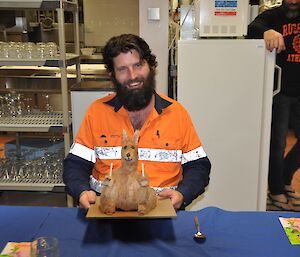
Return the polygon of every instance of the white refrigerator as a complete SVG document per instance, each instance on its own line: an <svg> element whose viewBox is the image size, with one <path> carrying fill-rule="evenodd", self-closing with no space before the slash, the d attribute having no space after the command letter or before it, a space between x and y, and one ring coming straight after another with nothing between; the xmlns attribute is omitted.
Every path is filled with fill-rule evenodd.
<svg viewBox="0 0 300 257"><path fill-rule="evenodd" d="M200 40L183 40L178 43L178 101L182 103L189 112L206 152L212 163L211 179L205 193L194 201L189 209L195 210L210 206L216 206L223 209L237 211L266 210L266 203L269 149L275 58L275 51L271 53L267 51L263 40L229 39L204 39Z"/></svg>

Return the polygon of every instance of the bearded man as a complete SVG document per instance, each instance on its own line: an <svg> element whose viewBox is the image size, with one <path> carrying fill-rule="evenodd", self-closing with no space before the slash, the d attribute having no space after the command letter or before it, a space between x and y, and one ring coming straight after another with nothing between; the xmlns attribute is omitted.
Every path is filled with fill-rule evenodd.
<svg viewBox="0 0 300 257"><path fill-rule="evenodd" d="M152 54L148 44L140 37L130 34L125 34L111 38L104 47L103 58L107 70L115 87L116 93L97 100L90 106L83 120L78 133L69 153L64 162L64 171L63 176L67 191L79 204L81 208L88 209L91 203L95 203L96 195L101 193L101 183L110 171L112 165L114 170L121 166L121 135L124 128L131 137L136 129L141 131L138 144L139 156L139 171L143 162L145 172L149 178L150 186L154 188L161 198L170 198L175 209L184 208L189 204L199 195L203 193L208 184L211 165L192 123L190 116L181 104L170 98L155 91L155 73L157 64L155 55Z"/></svg>
<svg viewBox="0 0 300 257"><path fill-rule="evenodd" d="M266 11L257 16L255 20L248 26L248 38L264 38L266 47L271 52L274 48L277 52L277 65L281 67L282 71L281 84L281 92L276 95L273 100L270 156L268 181L269 185L269 203L278 210L292 211L293 210L300 210L300 196L299 189L292 188L291 184L292 178L295 172L300 166L300 78L299 74L300 68L300 0L284 0L281 6ZM292 148L285 157L286 138L289 128L293 130L297 140Z"/></svg>

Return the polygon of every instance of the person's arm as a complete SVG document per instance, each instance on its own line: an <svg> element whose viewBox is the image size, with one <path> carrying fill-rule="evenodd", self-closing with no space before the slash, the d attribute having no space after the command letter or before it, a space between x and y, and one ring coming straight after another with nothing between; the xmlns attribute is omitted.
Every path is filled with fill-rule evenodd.
<svg viewBox="0 0 300 257"><path fill-rule="evenodd" d="M90 187L90 175L92 174L92 170L96 161L96 154L95 156L92 128L93 121L92 118L93 108L97 108L92 104L87 111L84 117L77 135L68 155L64 161L64 166L63 179L66 186L66 192L71 195L81 208L88 209L91 203L94 203L96 199L96 193Z"/></svg>
<svg viewBox="0 0 300 257"><path fill-rule="evenodd" d="M270 29L272 29L272 24L274 27L274 20L275 16L277 16L274 10L267 10L260 14L248 25L248 29L247 38L256 39L262 39L263 37L264 32Z"/></svg>
<svg viewBox="0 0 300 257"><path fill-rule="evenodd" d="M266 44L266 48L270 51L274 49L276 49L278 54L279 53L286 49L283 36L281 33L273 29L274 24L275 26L276 19L280 19L280 15L279 17L278 12L279 9L273 10L268 10L264 12L259 15L249 24L248 29L248 33L247 38L249 38L258 39L263 38Z"/></svg>
<svg viewBox="0 0 300 257"><path fill-rule="evenodd" d="M73 154L69 153L65 160L64 161L64 165L63 180L66 186L66 192L72 196L75 200L77 202L79 202L80 195L85 191L87 191L91 190L89 183L90 177L94 163L86 160Z"/></svg>
<svg viewBox="0 0 300 257"><path fill-rule="evenodd" d="M179 191L183 196L183 200L182 207L185 207L191 203L191 202L205 191L205 187L209 184L209 176L211 167L211 163L207 157L205 157L192 161L188 162L182 165L183 169L183 179L178 185L177 191Z"/></svg>

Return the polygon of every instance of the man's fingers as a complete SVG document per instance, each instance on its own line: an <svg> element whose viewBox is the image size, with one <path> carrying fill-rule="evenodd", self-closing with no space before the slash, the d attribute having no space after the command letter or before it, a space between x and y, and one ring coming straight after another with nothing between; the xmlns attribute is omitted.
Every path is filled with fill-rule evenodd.
<svg viewBox="0 0 300 257"><path fill-rule="evenodd" d="M168 192L164 191L163 191L159 193L158 194L159 199L164 199L171 198L170 194Z"/></svg>
<svg viewBox="0 0 300 257"><path fill-rule="evenodd" d="M264 32L264 39L266 43L266 47L269 51L273 51L271 50L275 49L277 50L277 53L279 53L284 50L286 49L285 46L284 40L282 34L272 29L271 29Z"/></svg>
<svg viewBox="0 0 300 257"><path fill-rule="evenodd" d="M281 37L278 41L279 46L278 44L278 46L277 53L281 53L280 52L285 50L286 49L284 41L283 37L282 39Z"/></svg>
<svg viewBox="0 0 300 257"><path fill-rule="evenodd" d="M90 204L84 204L80 203L79 206L82 210L83 209L88 210L90 208Z"/></svg>
<svg viewBox="0 0 300 257"><path fill-rule="evenodd" d="M170 198L173 206L174 206L175 209L179 209L182 204L183 200L183 195L179 192L175 190L169 189L165 189L165 190L161 192L158 194L160 199L163 199Z"/></svg>
<svg viewBox="0 0 300 257"><path fill-rule="evenodd" d="M96 193L93 191L89 191L88 194L89 199L89 203L95 203L96 201Z"/></svg>
<svg viewBox="0 0 300 257"><path fill-rule="evenodd" d="M90 204L88 194L88 192L87 192L83 194L80 199L80 207L86 209L90 208Z"/></svg>
<svg viewBox="0 0 300 257"><path fill-rule="evenodd" d="M91 203L95 203L96 199L96 193L93 191L84 191L81 195L79 201L79 206L80 208L89 209Z"/></svg>
<svg viewBox="0 0 300 257"><path fill-rule="evenodd" d="M80 200L79 207L85 209L89 209L90 208L90 204L87 197L83 196L82 197Z"/></svg>

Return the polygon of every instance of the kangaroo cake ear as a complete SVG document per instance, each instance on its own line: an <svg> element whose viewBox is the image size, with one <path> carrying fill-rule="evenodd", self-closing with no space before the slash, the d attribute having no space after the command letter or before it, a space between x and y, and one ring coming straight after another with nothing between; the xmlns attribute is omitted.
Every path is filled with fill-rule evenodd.
<svg viewBox="0 0 300 257"><path fill-rule="evenodd" d="M125 129L123 129L122 132L122 141L124 141L128 140L128 135Z"/></svg>
<svg viewBox="0 0 300 257"><path fill-rule="evenodd" d="M135 130L133 138L134 143L135 143L137 146L139 137L140 131L139 130Z"/></svg>

